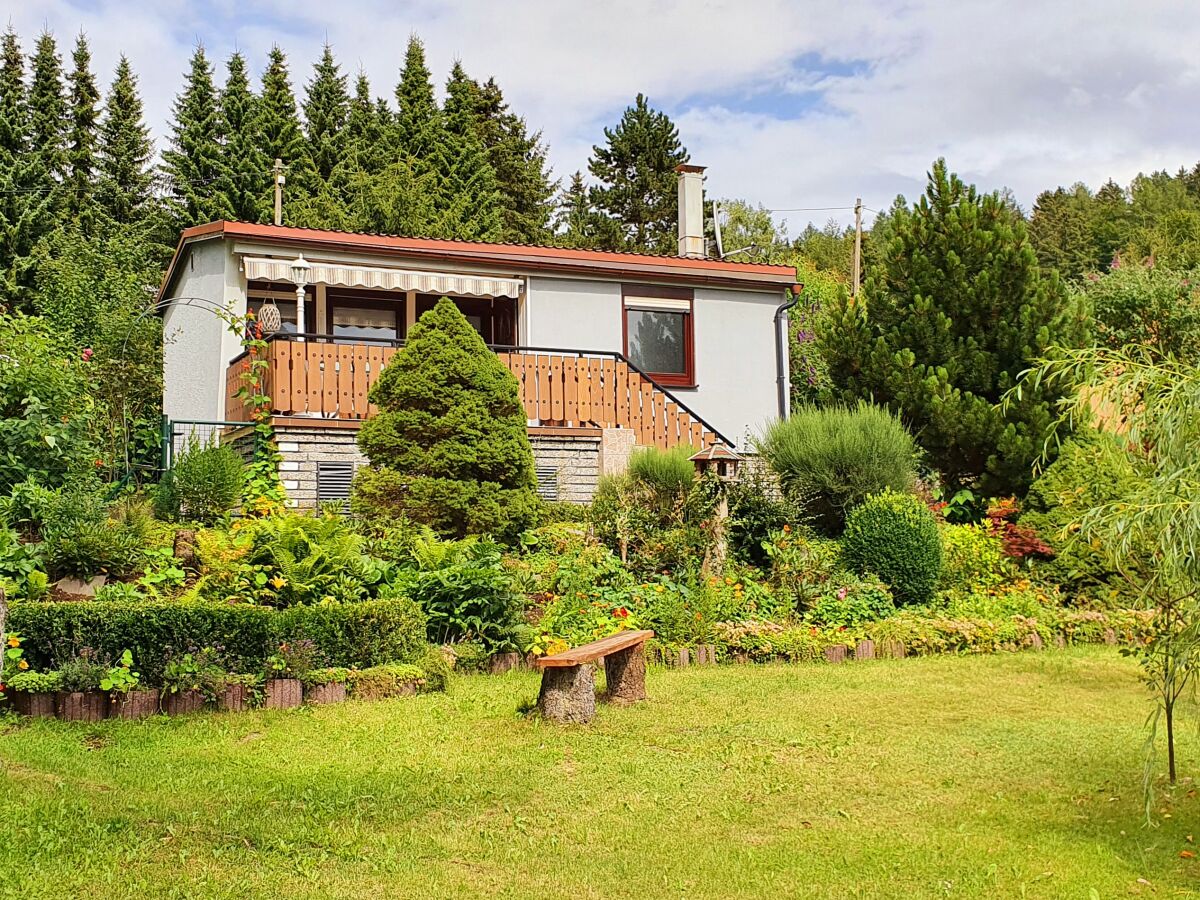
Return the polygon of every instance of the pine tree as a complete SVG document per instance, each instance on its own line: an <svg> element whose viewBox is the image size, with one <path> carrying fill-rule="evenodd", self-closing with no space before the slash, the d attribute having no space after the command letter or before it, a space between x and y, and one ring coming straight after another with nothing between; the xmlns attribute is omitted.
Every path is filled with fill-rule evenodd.
<svg viewBox="0 0 1200 900"><path fill-rule="evenodd" d="M435 100L430 71L426 64L423 44L414 34L409 40L400 81L395 91L397 103L393 142L398 155L413 160L418 167L429 165L441 139L441 117Z"/></svg>
<svg viewBox="0 0 1200 900"><path fill-rule="evenodd" d="M67 170L66 138L67 134L67 108L63 84L62 61L53 35L48 31L43 31L38 40L32 60L32 79L29 94L29 102L32 149L42 157L42 165L52 181L47 184L56 184L64 178Z"/></svg>
<svg viewBox="0 0 1200 900"><path fill-rule="evenodd" d="M1070 191L1060 188L1039 194L1034 205L1029 228L1031 242L1044 269L1055 269L1065 278L1075 278L1095 269L1098 253L1092 228L1093 198L1085 185L1077 184Z"/></svg>
<svg viewBox="0 0 1200 900"><path fill-rule="evenodd" d="M229 203L219 190L218 181L222 173L222 141L217 91L213 81L213 68L206 57L203 46L198 45L192 56L183 92L177 97L173 109L171 146L163 155L163 165L170 193L170 206L179 229L202 223L230 217Z"/></svg>
<svg viewBox="0 0 1200 900"><path fill-rule="evenodd" d="M72 59L73 67L69 77L69 118L67 144L67 167L65 201L65 212L78 222L91 212L97 171L98 107L100 96L91 67L91 57L86 38L82 32L77 37Z"/></svg>
<svg viewBox="0 0 1200 900"><path fill-rule="evenodd" d="M1019 375L1057 343L1075 347L1086 337L1082 314L1055 273L1043 277L1021 216L996 193L981 196L948 171L943 159L935 162L924 197L910 209L896 210L889 225L890 239L877 268L869 274L859 302L851 302L845 293L821 329L831 376L845 401L869 400L892 408L916 436L933 464L952 486L973 485L988 495L1024 492L1055 415L1053 405L1058 396L1027 384L1019 400L1001 405L1005 393L1016 384Z"/></svg>
<svg viewBox="0 0 1200 900"><path fill-rule="evenodd" d="M262 77L258 122L259 144L265 158L271 165L276 158L283 161L286 177L284 220L291 221L288 215L289 199L299 199L314 192L315 174L305 138L299 122L295 97L291 86L285 54L278 46L274 46L269 54L267 67ZM270 221L274 207L273 186L269 185L260 201L264 216Z"/></svg>
<svg viewBox="0 0 1200 900"><path fill-rule="evenodd" d="M136 77L127 58L122 55L118 63L112 85L108 93L100 129L98 165L97 201L104 214L118 224L134 224L142 222L156 210L152 190L154 176L151 163L153 146L144 120L143 105L138 93Z"/></svg>
<svg viewBox="0 0 1200 900"><path fill-rule="evenodd" d="M334 170L344 158L347 144L346 128L350 102L347 90L347 79L335 61L329 44L325 44L321 59L314 66L313 80L307 85L304 111L309 152L318 178L324 183L330 179Z"/></svg>
<svg viewBox="0 0 1200 900"><path fill-rule="evenodd" d="M228 212L235 220L253 222L262 220L262 197L272 189L270 170L273 160L268 160L259 146L258 115L258 101L251 91L245 58L236 51L227 62L227 74L220 98L220 131L224 136L221 158L221 172L217 183L219 191L228 202Z"/></svg>
<svg viewBox="0 0 1200 900"><path fill-rule="evenodd" d="M353 500L355 507L371 514L406 518L429 525L443 535L492 534L511 541L534 521L539 506L526 418L515 378L487 346L450 299L444 298L412 328L405 346L385 368L369 396L380 410L362 424L358 443L371 462L356 477Z"/></svg>
<svg viewBox="0 0 1200 900"><path fill-rule="evenodd" d="M674 253L677 246L677 220L678 210L676 166L689 160L688 153L680 142L677 128L665 114L650 107L645 96L639 93L634 105L626 109L619 124L613 129L605 128L606 146L594 146L588 170L600 183L591 190L591 204L614 225L599 236L603 249L661 253Z"/></svg>
<svg viewBox="0 0 1200 900"><path fill-rule="evenodd" d="M24 75L24 59L16 33L10 27L0 43L0 308L28 310L33 279L32 256L39 241L52 225L52 195L48 189L49 179L41 154L32 152L32 133Z"/></svg>
<svg viewBox="0 0 1200 900"><path fill-rule="evenodd" d="M469 95L473 104L478 136L486 151L488 160L494 172L501 199L501 238L506 241L537 243L549 240L551 220L554 213L557 183L552 180L547 159L547 148L542 142L540 132L529 133L525 120L510 111L499 86L493 78L484 83L469 80Z"/></svg>
<svg viewBox="0 0 1200 900"><path fill-rule="evenodd" d="M496 240L502 238L501 198L495 174L479 135L480 125L476 112L477 85L467 78L460 64L456 63L447 85L447 97L442 118L443 127L435 157L439 176L439 222L434 236L456 239Z"/></svg>

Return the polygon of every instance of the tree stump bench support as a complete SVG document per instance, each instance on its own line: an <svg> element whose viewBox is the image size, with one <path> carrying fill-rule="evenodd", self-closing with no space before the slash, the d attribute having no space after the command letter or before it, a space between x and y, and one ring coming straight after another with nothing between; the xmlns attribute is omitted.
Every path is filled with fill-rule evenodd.
<svg viewBox="0 0 1200 900"><path fill-rule="evenodd" d="M553 721L584 724L591 721L595 713L596 700L593 662L603 659L608 689L603 699L622 704L632 703L646 698L645 681L645 644L654 631L643 630L623 632L561 653L539 658L535 665L543 671L538 703L539 710L544 717Z"/></svg>

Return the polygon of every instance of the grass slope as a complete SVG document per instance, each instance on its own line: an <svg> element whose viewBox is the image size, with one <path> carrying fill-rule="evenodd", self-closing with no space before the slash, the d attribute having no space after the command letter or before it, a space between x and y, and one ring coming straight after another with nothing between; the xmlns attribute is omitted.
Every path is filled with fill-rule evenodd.
<svg viewBox="0 0 1200 900"><path fill-rule="evenodd" d="M1200 896L1200 861L1179 856L1200 840L1200 800L1186 783L1156 806L1156 827L1144 828L1139 777L1146 699L1131 664L1110 651L1096 649L987 657L914 659L859 665L731 668L651 672L649 702L630 709L605 708L591 728L564 729L516 716L516 706L537 691L532 675L461 679L450 695L302 710L79 726L42 721L0 735L0 893L25 897L578 897L1029 897ZM1188 728L1180 746L1184 773L1200 768L1200 738Z"/></svg>

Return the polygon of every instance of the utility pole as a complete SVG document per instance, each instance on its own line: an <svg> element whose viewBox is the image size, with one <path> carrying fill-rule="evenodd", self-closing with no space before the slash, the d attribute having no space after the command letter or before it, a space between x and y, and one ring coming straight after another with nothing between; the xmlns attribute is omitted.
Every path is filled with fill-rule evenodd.
<svg viewBox="0 0 1200 900"><path fill-rule="evenodd" d="M274 223L277 227L282 224L282 209L283 187L285 183L285 177L283 173L283 164L281 158L275 158L273 169L274 179Z"/></svg>
<svg viewBox="0 0 1200 900"><path fill-rule="evenodd" d="M862 207L861 198L856 198L855 210L855 236L853 252L853 268L852 297L857 297L860 287L862 224Z"/></svg>

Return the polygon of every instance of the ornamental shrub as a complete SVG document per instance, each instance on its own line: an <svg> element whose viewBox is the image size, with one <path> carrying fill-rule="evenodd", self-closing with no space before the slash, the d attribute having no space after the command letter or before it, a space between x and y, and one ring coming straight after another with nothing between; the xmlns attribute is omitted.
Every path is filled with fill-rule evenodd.
<svg viewBox="0 0 1200 900"><path fill-rule="evenodd" d="M155 492L155 512L163 520L173 520L182 518L210 525L235 508L239 503L245 481L244 463L241 457L232 447L216 445L204 447L193 441L170 470L166 472Z"/></svg>
<svg viewBox="0 0 1200 900"><path fill-rule="evenodd" d="M1129 590L1129 586L1107 561L1101 549L1082 540L1070 527L1086 512L1102 505L1117 502L1134 489L1140 480L1133 458L1116 436L1084 431L1062 445L1058 458L1035 481L1025 499L1018 525L1031 529L1054 550L1054 558L1036 563L1039 572L1070 590L1097 598Z"/></svg>
<svg viewBox="0 0 1200 900"><path fill-rule="evenodd" d="M1009 566L1004 551L1002 540L989 523L979 525L967 524L958 525L944 524L939 527L942 544L943 568L939 588L945 590L975 591L995 586L1002 582Z"/></svg>
<svg viewBox="0 0 1200 900"><path fill-rule="evenodd" d="M685 498L696 477L695 466L689 458L696 452L690 446L678 446L670 449L662 449L651 447L637 449L631 454L628 465L628 473L635 480L643 484L666 503Z"/></svg>
<svg viewBox="0 0 1200 900"><path fill-rule="evenodd" d="M527 421L517 381L449 299L443 298L413 326L406 344L383 371L369 396L380 410L362 424L358 443L371 462L356 477L353 499L354 508L365 515L401 516L429 525L445 537L487 533L509 542L536 522L539 509L532 453L527 434Z"/></svg>
<svg viewBox="0 0 1200 900"><path fill-rule="evenodd" d="M16 603L11 607L8 627L21 633L29 665L40 670L55 669L91 647L101 657L119 658L125 649L131 650L147 683L160 683L165 665L174 652L192 648L219 647L233 669L243 671L261 671L267 658L283 643L311 640L322 658L331 666L366 666L395 661L408 661L421 657L425 648L425 616L416 604L405 598L299 607L281 611L262 606L172 602L141 602Z"/></svg>
<svg viewBox="0 0 1200 900"><path fill-rule="evenodd" d="M842 543L844 562L860 574L873 573L889 585L897 602L901 604L927 603L935 592L942 570L942 549L935 516L916 497L888 490L871 497L850 513Z"/></svg>
<svg viewBox="0 0 1200 900"><path fill-rule="evenodd" d="M895 613L896 609L892 594L888 587L876 578L871 577L861 578L848 573L831 581L808 611L808 619L820 625L837 628L844 627L849 628L883 619Z"/></svg>
<svg viewBox="0 0 1200 900"><path fill-rule="evenodd" d="M799 408L790 418L772 423L756 445L779 477L782 490L811 516L813 525L826 534L836 536L843 529L847 512L871 495L889 489L901 492L911 491L915 483L917 447L912 437L891 413L875 405L861 404L856 407Z"/></svg>

